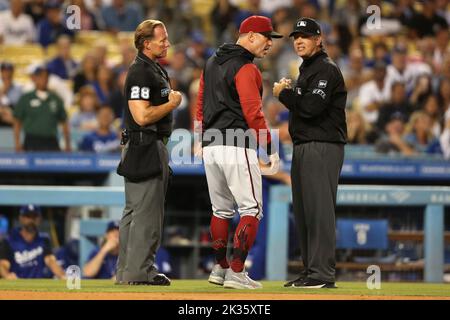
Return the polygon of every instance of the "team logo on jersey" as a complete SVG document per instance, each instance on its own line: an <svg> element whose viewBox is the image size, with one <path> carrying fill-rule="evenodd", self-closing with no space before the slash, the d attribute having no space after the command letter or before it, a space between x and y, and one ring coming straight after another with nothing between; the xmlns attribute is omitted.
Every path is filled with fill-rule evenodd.
<svg viewBox="0 0 450 320"><path fill-rule="evenodd" d="M30 106L34 108L39 107L41 105L41 101L38 99L32 99L30 102Z"/></svg>
<svg viewBox="0 0 450 320"><path fill-rule="evenodd" d="M49 106L52 113L56 113L57 111L57 106L56 101L52 100L51 102L50 100Z"/></svg>
<svg viewBox="0 0 450 320"><path fill-rule="evenodd" d="M327 84L327 81L325 80L319 80L318 87L319 88L326 88Z"/></svg>
<svg viewBox="0 0 450 320"><path fill-rule="evenodd" d="M161 97L165 97L169 95L170 91L170 90L169 88L165 88L161 90Z"/></svg>
<svg viewBox="0 0 450 320"><path fill-rule="evenodd" d="M296 90L297 95L301 95L302 93L302 91L300 87L297 87Z"/></svg>
<svg viewBox="0 0 450 320"><path fill-rule="evenodd" d="M27 264L31 263L41 255L42 255L44 251L41 245L38 247L31 250L17 251L14 254L14 258L17 264L23 266Z"/></svg>

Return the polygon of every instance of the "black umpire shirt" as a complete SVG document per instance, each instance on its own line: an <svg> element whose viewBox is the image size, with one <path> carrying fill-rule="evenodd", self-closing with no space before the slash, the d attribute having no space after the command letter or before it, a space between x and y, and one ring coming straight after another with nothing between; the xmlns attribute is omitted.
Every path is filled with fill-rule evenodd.
<svg viewBox="0 0 450 320"><path fill-rule="evenodd" d="M300 73L296 85L293 89L286 89L282 90L279 96L279 100L290 110L289 121L289 131L294 144L304 143L314 141L346 144L347 132L345 116L345 109L347 93L341 71L325 52L321 50L308 59L305 59L300 67Z"/></svg>
<svg viewBox="0 0 450 320"><path fill-rule="evenodd" d="M168 102L169 93L171 89L168 74L158 62L152 60L141 52L139 52L129 69L125 84L125 95L128 100L144 100L149 101L152 106L156 106ZM126 129L136 130L143 129L157 129L158 136L163 137L169 137L172 130L172 113L168 114L157 122L149 125L144 128L137 124L134 120L127 103L124 112L124 124Z"/></svg>

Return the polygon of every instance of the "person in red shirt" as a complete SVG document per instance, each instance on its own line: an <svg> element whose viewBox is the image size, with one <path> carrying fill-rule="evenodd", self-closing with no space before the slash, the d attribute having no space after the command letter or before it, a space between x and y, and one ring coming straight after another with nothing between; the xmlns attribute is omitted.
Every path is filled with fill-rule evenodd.
<svg viewBox="0 0 450 320"><path fill-rule="evenodd" d="M196 131L201 134L203 158L213 214L210 227L216 261L208 281L228 288L243 289L251 289L262 288L261 284L251 279L243 268L248 253L256 237L259 222L262 217L262 192L261 173L256 150L259 145L266 150L270 160L270 166L266 173L271 174L277 172L279 167L279 157L271 142L271 136L262 111L262 78L261 73L253 62L254 58L264 58L272 46L272 38L281 38L281 35L273 31L271 19L261 16L251 16L242 22L239 32L239 38L236 44L223 44L207 62L200 80L197 108L197 122ZM227 248L229 223L236 211L241 217L234 235L232 259L229 263L226 256Z"/></svg>

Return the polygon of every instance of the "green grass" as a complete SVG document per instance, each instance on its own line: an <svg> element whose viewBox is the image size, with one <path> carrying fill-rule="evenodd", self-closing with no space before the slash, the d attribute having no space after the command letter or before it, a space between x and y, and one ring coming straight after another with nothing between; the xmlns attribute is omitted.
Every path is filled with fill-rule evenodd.
<svg viewBox="0 0 450 320"><path fill-rule="evenodd" d="M14 281L0 280L0 291L25 291L48 292L109 292L113 293L122 292L152 292L179 293L183 292L190 293L224 293L235 294L236 290L225 289L219 286L210 285L206 280L173 280L172 285L168 287L138 286L124 286L114 285L110 280L81 280L81 290L67 290L65 281L49 280L18 280ZM248 292L254 294L270 293L277 294L290 294L294 293L305 294L325 294L383 296L433 296L450 297L450 284L401 283L382 283L382 288L379 290L368 290L365 282L337 282L339 289L319 289L321 290L286 288L283 287L283 282L275 281L262 281L264 288L261 290L239 290L239 292Z"/></svg>

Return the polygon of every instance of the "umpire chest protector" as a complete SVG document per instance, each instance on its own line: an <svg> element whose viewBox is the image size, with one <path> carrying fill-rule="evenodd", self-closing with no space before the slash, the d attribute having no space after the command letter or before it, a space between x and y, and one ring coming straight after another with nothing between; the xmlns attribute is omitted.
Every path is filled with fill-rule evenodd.
<svg viewBox="0 0 450 320"><path fill-rule="evenodd" d="M124 123L126 132L123 136L123 143L127 144L125 154L116 172L132 181L141 181L161 174L161 164L157 144L157 139L165 140L170 136L172 129L172 114L170 113L158 121L143 127L136 123L132 116L131 112L127 103L124 109ZM150 107L161 105L168 102L169 93L171 89L170 82L167 72L160 66L158 62L152 60L141 52L139 52L135 60L129 69L125 84L125 93L128 102L131 100L142 100L149 101Z"/></svg>

